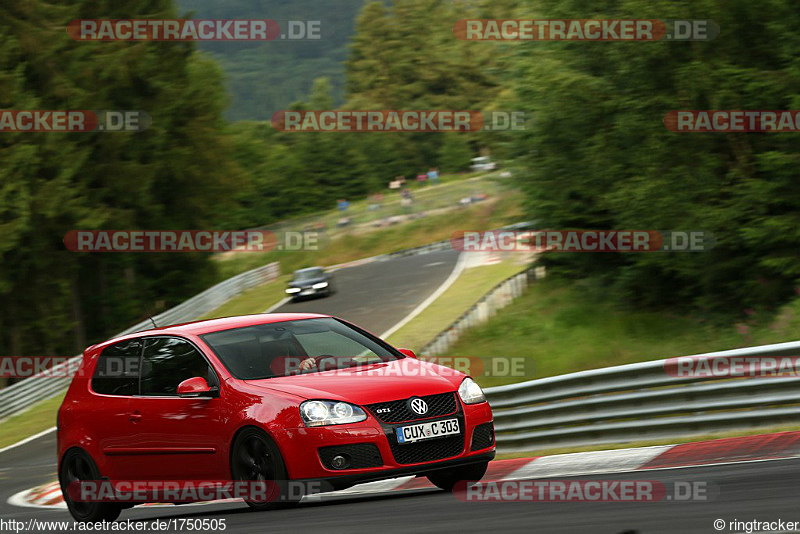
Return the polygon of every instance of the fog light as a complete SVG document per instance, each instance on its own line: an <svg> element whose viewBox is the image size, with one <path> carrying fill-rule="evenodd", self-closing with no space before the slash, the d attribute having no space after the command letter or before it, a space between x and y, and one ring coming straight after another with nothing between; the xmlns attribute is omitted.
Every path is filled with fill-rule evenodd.
<svg viewBox="0 0 800 534"><path fill-rule="evenodd" d="M331 460L331 464L334 469L344 469L348 467L350 463L346 457L342 455L335 455Z"/></svg>

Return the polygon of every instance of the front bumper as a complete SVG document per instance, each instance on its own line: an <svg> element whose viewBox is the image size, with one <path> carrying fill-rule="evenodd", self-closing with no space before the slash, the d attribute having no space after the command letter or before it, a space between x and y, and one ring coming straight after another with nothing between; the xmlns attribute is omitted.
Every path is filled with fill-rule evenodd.
<svg viewBox="0 0 800 534"><path fill-rule="evenodd" d="M405 476L423 476L439 470L445 470L456 467L490 461L494 459L496 452L493 447L487 452L482 452L452 459L436 461L414 466L407 466L400 468L388 469L384 468L380 470L367 473L343 475L325 478L302 479L295 481L301 484L305 484L307 488L306 493L312 493L341 490L359 484L395 478Z"/></svg>
<svg viewBox="0 0 800 534"><path fill-rule="evenodd" d="M475 427L492 422L492 412L487 402L468 406L458 401L458 411L452 414L423 420L400 423L384 423L368 412L368 417L364 422L342 425L285 429L275 436L291 480L324 480L339 488L359 483L417 474L422 474L438 469L490 460L495 456L494 439L490 446L472 450ZM374 467L334 469L324 464L319 453L319 448L371 444L380 452L380 463ZM461 430L457 438L444 437L408 444L397 444L395 428L421 422L444 420L458 418Z"/></svg>
<svg viewBox="0 0 800 534"><path fill-rule="evenodd" d="M317 289L311 288L301 288L300 292L289 293L285 293L287 297L289 297L295 300L299 300L307 298L313 298L322 295L328 294L330 290L328 285L324 288Z"/></svg>

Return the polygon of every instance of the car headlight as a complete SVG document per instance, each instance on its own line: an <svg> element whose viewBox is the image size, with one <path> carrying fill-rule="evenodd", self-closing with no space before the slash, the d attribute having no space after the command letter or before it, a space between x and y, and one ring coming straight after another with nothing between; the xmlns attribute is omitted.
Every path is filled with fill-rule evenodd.
<svg viewBox="0 0 800 534"><path fill-rule="evenodd" d="M338 401L316 400L309 400L300 404L300 413L304 423L308 426L319 426L343 424L364 421L367 417L365 412L357 406L344 402Z"/></svg>
<svg viewBox="0 0 800 534"><path fill-rule="evenodd" d="M285 291L285 292L290 294L297 293L301 291L301 290L302 289L293 287L291 288L287 288Z"/></svg>
<svg viewBox="0 0 800 534"><path fill-rule="evenodd" d="M322 289L328 286L328 282L321 282L319 283L313 284L312 287L314 289Z"/></svg>
<svg viewBox="0 0 800 534"><path fill-rule="evenodd" d="M462 382L458 389L459 398L466 404L474 404L487 401L482 390L478 384L471 378L467 377Z"/></svg>

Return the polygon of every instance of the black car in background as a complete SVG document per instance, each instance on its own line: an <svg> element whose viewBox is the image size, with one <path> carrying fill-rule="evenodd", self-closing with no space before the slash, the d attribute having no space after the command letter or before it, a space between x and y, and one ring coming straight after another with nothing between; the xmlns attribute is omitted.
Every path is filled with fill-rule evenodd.
<svg viewBox="0 0 800 534"><path fill-rule="evenodd" d="M333 283L333 274L326 272L322 267L313 267L296 270L286 289L286 294L296 301L305 298L317 296L328 296L335 291Z"/></svg>

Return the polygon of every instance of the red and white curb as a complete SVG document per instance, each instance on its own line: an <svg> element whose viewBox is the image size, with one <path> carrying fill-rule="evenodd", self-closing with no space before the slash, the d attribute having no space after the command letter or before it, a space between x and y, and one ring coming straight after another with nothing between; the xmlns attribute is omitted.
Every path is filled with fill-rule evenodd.
<svg viewBox="0 0 800 534"><path fill-rule="evenodd" d="M638 471L793 458L800 457L800 431L712 440L682 444L575 453L529 458L498 460L491 462L484 481L522 480ZM372 496L402 491L415 491L435 488L426 479L408 476L394 479L363 484L344 490L304 497L304 501L319 501L348 496ZM17 493L8 500L9 504L18 506L48 509L66 509L58 483L53 482ZM191 504L195 506L230 501L212 501ZM143 506L173 506L153 503Z"/></svg>

